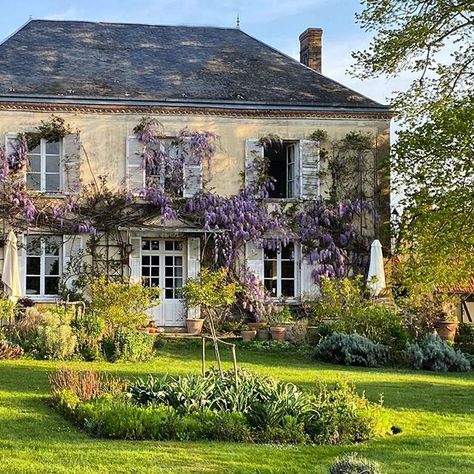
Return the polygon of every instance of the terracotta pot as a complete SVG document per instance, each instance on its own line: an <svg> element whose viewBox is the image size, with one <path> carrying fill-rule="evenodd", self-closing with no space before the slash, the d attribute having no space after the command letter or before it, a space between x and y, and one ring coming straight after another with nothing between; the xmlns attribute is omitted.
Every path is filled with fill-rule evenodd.
<svg viewBox="0 0 474 474"><path fill-rule="evenodd" d="M257 332L258 331L252 330L247 330L245 331L241 331L241 336L243 341L250 341L255 339Z"/></svg>
<svg viewBox="0 0 474 474"><path fill-rule="evenodd" d="M158 332L157 328L155 327L149 327L148 329L148 333L150 334L154 334Z"/></svg>
<svg viewBox="0 0 474 474"><path fill-rule="evenodd" d="M265 325L265 323L263 322L256 322L254 323L248 323L247 325L251 331L252 330L258 331L261 327Z"/></svg>
<svg viewBox="0 0 474 474"><path fill-rule="evenodd" d="M435 326L436 330L441 339L445 341L454 341L455 336L460 322L452 321L436 321Z"/></svg>
<svg viewBox="0 0 474 474"><path fill-rule="evenodd" d="M285 327L277 326L275 327L271 327L270 330L271 335L273 340L277 340L281 341L285 340L285 333L286 329Z"/></svg>
<svg viewBox="0 0 474 474"><path fill-rule="evenodd" d="M204 322L204 319L186 319L187 332L190 334L198 335L201 333Z"/></svg>
<svg viewBox="0 0 474 474"><path fill-rule="evenodd" d="M258 339L261 340L268 340L269 338L270 333L268 328L259 328L257 332Z"/></svg>

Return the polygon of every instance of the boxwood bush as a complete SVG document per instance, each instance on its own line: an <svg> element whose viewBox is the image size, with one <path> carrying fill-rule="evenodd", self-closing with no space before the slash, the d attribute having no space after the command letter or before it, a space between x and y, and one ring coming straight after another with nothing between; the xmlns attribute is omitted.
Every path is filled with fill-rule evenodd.
<svg viewBox="0 0 474 474"><path fill-rule="evenodd" d="M94 384L94 396L82 396L83 391L76 388L81 384L73 383L69 389L64 380L78 380L75 376L52 377L52 398L55 406L65 415L94 436L126 439L185 440L207 439L212 440L265 442L280 443L303 443L336 444L361 442L388 432L384 413L380 404L370 402L364 397L357 394L354 387L346 382L339 382L332 388L320 384L311 391L303 391L294 385L258 375L248 370L239 370L237 384L234 371L225 372L222 378L212 369L205 377L192 373L184 376L138 379L132 382L117 395L116 388L119 384L108 379L104 382Z"/></svg>
<svg viewBox="0 0 474 474"><path fill-rule="evenodd" d="M316 347L313 354L315 358L328 362L338 364L371 367L376 367L387 363L389 355L389 351L387 347L381 344L374 343L366 337L355 334L334 333L320 342Z"/></svg>

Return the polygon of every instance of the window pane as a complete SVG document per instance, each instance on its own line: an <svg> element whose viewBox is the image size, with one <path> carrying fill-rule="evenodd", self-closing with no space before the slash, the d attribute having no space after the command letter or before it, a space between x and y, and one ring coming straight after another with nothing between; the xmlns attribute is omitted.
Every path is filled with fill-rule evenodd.
<svg viewBox="0 0 474 474"><path fill-rule="evenodd" d="M38 154L38 156L41 152L41 146L39 143L36 147L31 150L29 150L30 154Z"/></svg>
<svg viewBox="0 0 474 474"><path fill-rule="evenodd" d="M277 283L276 279L274 280L269 280L265 279L264 281L265 289L268 291L275 297L277 296Z"/></svg>
<svg viewBox="0 0 474 474"><path fill-rule="evenodd" d="M293 297L294 295L294 280L282 280L281 285L282 296L289 297Z"/></svg>
<svg viewBox="0 0 474 474"><path fill-rule="evenodd" d="M168 266L173 266L173 257L171 256L165 256L165 265Z"/></svg>
<svg viewBox="0 0 474 474"><path fill-rule="evenodd" d="M172 241L165 241L165 250L170 251L174 250L174 242Z"/></svg>
<svg viewBox="0 0 474 474"><path fill-rule="evenodd" d="M146 267L142 267L142 276L149 276L150 274L150 268L145 266Z"/></svg>
<svg viewBox="0 0 474 474"><path fill-rule="evenodd" d="M150 256L142 256L142 265L149 265L150 263Z"/></svg>
<svg viewBox="0 0 474 474"><path fill-rule="evenodd" d="M152 256L151 259L151 264L154 265L159 265L160 263L160 257L158 256Z"/></svg>
<svg viewBox="0 0 474 474"><path fill-rule="evenodd" d="M53 141L51 142L46 142L46 154L59 154L60 150L60 148L59 141Z"/></svg>
<svg viewBox="0 0 474 474"><path fill-rule="evenodd" d="M165 267L165 276L173 276L173 267Z"/></svg>
<svg viewBox="0 0 474 474"><path fill-rule="evenodd" d="M154 286L158 287L159 285L159 278L151 278L151 285Z"/></svg>
<svg viewBox="0 0 474 474"><path fill-rule="evenodd" d="M54 295L58 293L59 279L58 277L45 277L45 294L48 295Z"/></svg>
<svg viewBox="0 0 474 474"><path fill-rule="evenodd" d="M27 264L26 273L29 275L40 275L40 261L41 261L40 257L28 257L27 260Z"/></svg>
<svg viewBox="0 0 474 474"><path fill-rule="evenodd" d="M173 299L174 295L174 293L173 289L166 289L165 292L165 298L168 299Z"/></svg>
<svg viewBox="0 0 474 474"><path fill-rule="evenodd" d="M281 256L282 259L293 260L294 260L294 245L291 243L284 247L282 247Z"/></svg>
<svg viewBox="0 0 474 474"><path fill-rule="evenodd" d="M27 254L30 255L34 255L39 256L42 254L41 245L41 241L39 238L35 237L28 237L27 240Z"/></svg>
<svg viewBox="0 0 474 474"><path fill-rule="evenodd" d="M150 250L150 240L146 239L143 239L142 242L142 250Z"/></svg>
<svg viewBox="0 0 474 474"><path fill-rule="evenodd" d="M151 250L159 250L160 246L159 244L159 240L152 240L151 243Z"/></svg>
<svg viewBox="0 0 474 474"><path fill-rule="evenodd" d="M29 170L32 172L36 172L40 173L41 171L41 159L39 155L28 155Z"/></svg>
<svg viewBox="0 0 474 474"><path fill-rule="evenodd" d="M46 159L46 172L59 173L59 168L60 164L59 155L54 155L56 156L47 156Z"/></svg>
<svg viewBox="0 0 474 474"><path fill-rule="evenodd" d="M183 242L179 241L176 241L175 244L175 250L178 251L182 251L183 249Z"/></svg>
<svg viewBox="0 0 474 474"><path fill-rule="evenodd" d="M61 246L61 241L59 238L55 237L45 237L45 254L48 255L55 256L59 256L59 250Z"/></svg>
<svg viewBox="0 0 474 474"><path fill-rule="evenodd" d="M165 287L168 288L173 288L173 278L165 278Z"/></svg>
<svg viewBox="0 0 474 474"><path fill-rule="evenodd" d="M56 174L46 174L45 179L45 191L56 192L58 192L60 187L60 177L58 173L54 173Z"/></svg>
<svg viewBox="0 0 474 474"><path fill-rule="evenodd" d="M176 256L174 259L174 265L177 266L181 266L182 264L182 257L180 256Z"/></svg>
<svg viewBox="0 0 474 474"><path fill-rule="evenodd" d="M282 261L281 268L281 274L282 278L294 278L294 262L290 261Z"/></svg>
<svg viewBox="0 0 474 474"><path fill-rule="evenodd" d="M182 279L180 278L175 278L174 283L174 287L177 288L181 288L182 286Z"/></svg>
<svg viewBox="0 0 474 474"><path fill-rule="evenodd" d="M264 258L267 259L276 259L277 257L277 251L275 250L265 249L264 252Z"/></svg>
<svg viewBox="0 0 474 474"><path fill-rule="evenodd" d="M28 189L37 191L41 190L41 175L38 173L27 173L27 187Z"/></svg>
<svg viewBox="0 0 474 474"><path fill-rule="evenodd" d="M44 271L45 275L55 275L55 276L59 275L59 261L60 260L55 257L45 257L45 269Z"/></svg>
<svg viewBox="0 0 474 474"><path fill-rule="evenodd" d="M174 272L175 276L177 276L181 277L183 273L182 272L182 267L176 267Z"/></svg>
<svg viewBox="0 0 474 474"><path fill-rule="evenodd" d="M151 275L154 276L159 276L159 267L152 267L151 270Z"/></svg>
<svg viewBox="0 0 474 474"><path fill-rule="evenodd" d="M26 280L26 294L35 295L41 294L40 293L40 277L27 277Z"/></svg>
<svg viewBox="0 0 474 474"><path fill-rule="evenodd" d="M264 278L276 278L277 274L277 262L275 261L265 261L264 264Z"/></svg>

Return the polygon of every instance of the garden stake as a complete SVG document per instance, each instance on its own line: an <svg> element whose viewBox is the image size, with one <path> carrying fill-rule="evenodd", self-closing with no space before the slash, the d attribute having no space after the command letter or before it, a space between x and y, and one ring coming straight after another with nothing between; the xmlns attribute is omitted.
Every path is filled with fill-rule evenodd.
<svg viewBox="0 0 474 474"><path fill-rule="evenodd" d="M233 363L235 378L236 387L238 388L239 384L238 379L237 362L236 353L236 349L235 344L232 344L231 346L231 350L233 359Z"/></svg>
<svg viewBox="0 0 474 474"><path fill-rule="evenodd" d="M206 338L204 337L202 337L202 374L203 378L205 376L206 368Z"/></svg>

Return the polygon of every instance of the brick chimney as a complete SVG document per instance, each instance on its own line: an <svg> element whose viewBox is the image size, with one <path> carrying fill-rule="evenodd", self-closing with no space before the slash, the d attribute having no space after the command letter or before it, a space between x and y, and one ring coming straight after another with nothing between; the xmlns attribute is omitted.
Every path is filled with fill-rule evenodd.
<svg viewBox="0 0 474 474"><path fill-rule="evenodd" d="M320 73L322 69L322 38L323 30L320 28L308 28L299 36L300 46L300 62Z"/></svg>

